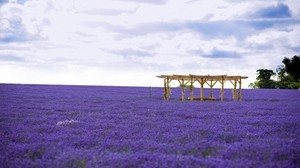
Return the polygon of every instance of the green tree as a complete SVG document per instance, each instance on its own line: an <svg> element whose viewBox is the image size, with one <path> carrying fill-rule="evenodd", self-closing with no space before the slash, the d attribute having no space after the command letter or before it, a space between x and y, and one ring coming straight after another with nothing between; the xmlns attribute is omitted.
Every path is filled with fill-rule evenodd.
<svg viewBox="0 0 300 168"><path fill-rule="evenodd" d="M290 89L300 89L300 54L299 56L295 55L291 59L286 57L282 60L283 65L278 66L276 70L277 76L277 81L272 80L271 77L275 75L276 75L272 70L264 69L258 69L257 71L258 75L255 82L254 83L250 83L249 87L254 88L269 88Z"/></svg>
<svg viewBox="0 0 300 168"><path fill-rule="evenodd" d="M272 71L274 70L264 69L258 69L257 71L258 75L255 82L250 84L249 86L253 88L265 88L272 89L276 88L276 82L270 78L275 75L277 74Z"/></svg>
<svg viewBox="0 0 300 168"><path fill-rule="evenodd" d="M294 57L290 59L286 57L282 60L282 62L284 65L279 66L276 71L277 71L278 77L277 88L284 89L299 89L300 87L300 56L295 55Z"/></svg>
<svg viewBox="0 0 300 168"><path fill-rule="evenodd" d="M259 75L258 76L256 79L258 80L267 81L271 80L270 78L274 75L276 74L272 71L274 70L262 69L258 69L257 71Z"/></svg>
<svg viewBox="0 0 300 168"><path fill-rule="evenodd" d="M273 76L277 74L273 72L273 70L264 69L260 69L256 71L258 72L257 82L257 87L260 88L265 88L274 89L276 85L274 80L271 79L272 75Z"/></svg>
<svg viewBox="0 0 300 168"><path fill-rule="evenodd" d="M293 82L292 81L292 78L290 77L286 71L285 67L286 66L282 65L280 66L276 69L277 75L277 79L278 81L276 87L280 89L288 89L289 87L288 88L289 83Z"/></svg>
<svg viewBox="0 0 300 168"><path fill-rule="evenodd" d="M300 77L300 54L299 56L295 55L292 59L290 59L286 57L284 58L282 62L285 65L285 69L288 74L292 77L295 82L299 81Z"/></svg>

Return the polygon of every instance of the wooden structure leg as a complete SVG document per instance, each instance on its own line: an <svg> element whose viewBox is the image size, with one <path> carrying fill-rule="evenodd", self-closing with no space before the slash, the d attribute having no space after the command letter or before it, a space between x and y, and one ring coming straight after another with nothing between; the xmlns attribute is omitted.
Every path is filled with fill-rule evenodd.
<svg viewBox="0 0 300 168"><path fill-rule="evenodd" d="M213 98L213 89L214 85L218 82L216 80L213 84L213 81L210 81L210 83L206 82L209 86L210 88L210 98Z"/></svg>
<svg viewBox="0 0 300 168"><path fill-rule="evenodd" d="M164 80L164 100L169 100L171 92L170 88L170 84L171 80L172 79L166 78Z"/></svg>
<svg viewBox="0 0 300 168"><path fill-rule="evenodd" d="M233 100L236 101L237 95L236 91L237 85L237 80L234 80L234 84L233 93Z"/></svg>
<svg viewBox="0 0 300 168"><path fill-rule="evenodd" d="M242 99L242 90L241 86L242 84L242 80L240 79L238 80L239 86L238 99L240 102Z"/></svg>
<svg viewBox="0 0 300 168"><path fill-rule="evenodd" d="M184 95L185 97L185 86L184 79L180 80L178 80L180 84L181 90L181 100L184 101L185 99Z"/></svg>
<svg viewBox="0 0 300 168"><path fill-rule="evenodd" d="M200 100L203 101L204 95L204 82L203 78L201 78L200 87L201 85L200 94Z"/></svg>
<svg viewBox="0 0 300 168"><path fill-rule="evenodd" d="M221 101L224 101L224 82L225 84L224 79L222 79L221 82L221 92L220 90L221 94L220 92L221 96Z"/></svg>
<svg viewBox="0 0 300 168"><path fill-rule="evenodd" d="M209 84L210 88L210 97L213 97L213 88L212 81L210 81L210 86Z"/></svg>
<svg viewBox="0 0 300 168"><path fill-rule="evenodd" d="M194 86L193 85L194 81L192 80L191 79L190 92L190 100L193 101L193 94Z"/></svg>
<svg viewBox="0 0 300 168"><path fill-rule="evenodd" d="M167 79L165 77L164 82L164 100L167 100Z"/></svg>
<svg viewBox="0 0 300 168"><path fill-rule="evenodd" d="M169 100L171 94L171 90L170 85L171 79L168 78L167 83L167 100Z"/></svg>

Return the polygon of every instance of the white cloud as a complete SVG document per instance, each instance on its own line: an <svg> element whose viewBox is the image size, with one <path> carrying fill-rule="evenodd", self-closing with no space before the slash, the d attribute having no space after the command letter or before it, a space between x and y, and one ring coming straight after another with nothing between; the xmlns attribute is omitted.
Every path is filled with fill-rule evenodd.
<svg viewBox="0 0 300 168"><path fill-rule="evenodd" d="M117 85L161 86L162 81L154 75L173 73L246 75L251 77L242 87L247 87L248 83L255 79L256 69L263 68L275 69L280 64L283 57L291 57L300 52L299 40L300 32L300 8L296 0L276 1L265 1L257 0L249 2L238 0L214 0L210 1L194 0L158 0L154 1L116 0L109 1L103 0L72 1L66 0L55 1L47 0L24 0L20 1L6 1L0 5L0 82L31 83Z"/></svg>

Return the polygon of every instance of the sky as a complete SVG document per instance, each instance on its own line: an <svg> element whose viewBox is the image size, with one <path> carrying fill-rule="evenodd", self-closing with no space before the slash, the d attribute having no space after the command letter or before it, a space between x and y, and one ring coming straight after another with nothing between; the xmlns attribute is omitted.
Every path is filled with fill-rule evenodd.
<svg viewBox="0 0 300 168"><path fill-rule="evenodd" d="M166 0L0 0L0 83L45 84L103 85L126 86L163 86L163 80L155 76L160 75L178 74L213 75L240 75L250 77L243 82L242 88L247 88L249 83L255 81L257 69L271 69L275 71L285 57L292 57L300 54L300 0ZM174 82L173 86L180 85Z"/></svg>

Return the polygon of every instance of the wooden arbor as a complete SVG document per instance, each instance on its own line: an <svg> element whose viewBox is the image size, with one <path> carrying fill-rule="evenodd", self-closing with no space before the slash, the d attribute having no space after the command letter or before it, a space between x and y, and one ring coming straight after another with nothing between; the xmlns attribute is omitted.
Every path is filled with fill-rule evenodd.
<svg viewBox="0 0 300 168"><path fill-rule="evenodd" d="M216 75L212 76L208 75L195 75L189 74L191 75L161 75L156 77L165 79L164 80L164 100L168 100L170 97L171 92L170 83L171 81L176 80L179 82L181 89L181 98L183 102L185 99L184 94L185 96L185 89L188 88L190 89L190 100L216 100L213 96L213 88L217 82L220 82L221 86L220 94L221 100L222 102L224 99L224 85L226 81L230 81L233 85L233 99L234 101L239 100L241 100L242 96L242 91L241 87L242 83L242 79L246 79L249 77L243 76L238 76ZM200 96L201 97L197 98L193 96L194 83L197 82L200 84ZM204 97L204 84L207 84L210 88L210 96L208 97ZM237 86L238 88L238 93L237 90Z"/></svg>

